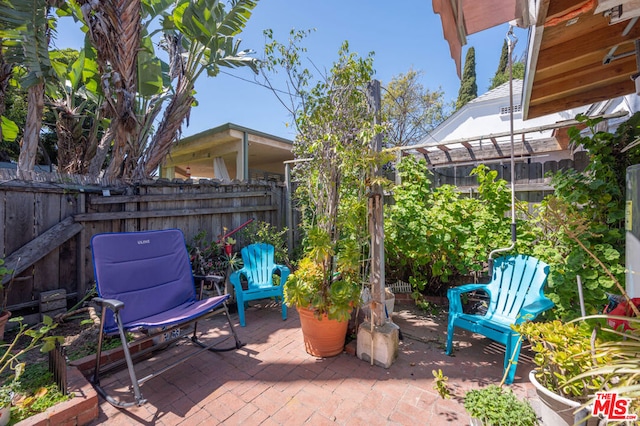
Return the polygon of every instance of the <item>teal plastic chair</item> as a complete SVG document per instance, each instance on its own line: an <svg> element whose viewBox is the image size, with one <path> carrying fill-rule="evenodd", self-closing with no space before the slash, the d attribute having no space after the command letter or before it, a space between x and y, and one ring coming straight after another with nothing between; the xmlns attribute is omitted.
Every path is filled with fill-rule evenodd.
<svg viewBox="0 0 640 426"><path fill-rule="evenodd" d="M241 250L241 254L244 266L230 275L230 281L234 286L240 325L245 327L245 307L248 301L275 297L281 300L282 304L282 319L286 321L287 315L287 307L283 300L283 295L284 285L290 272L289 268L283 265L275 264L274 259L274 246L264 243L256 243L245 247ZM275 286L273 282L273 274L280 274L280 285ZM241 277L246 278L247 288L243 288Z"/></svg>
<svg viewBox="0 0 640 426"><path fill-rule="evenodd" d="M446 354L451 356L454 331L456 327L483 335L506 346L504 365L505 372L509 365L510 359L513 355L513 364L508 373L506 383L511 384L514 380L517 363L521 347L520 334L511 329L511 325L534 319L541 313L553 307L554 303L542 293L549 273L549 265L533 257L524 255L512 255L495 259L491 281L487 284L469 284L449 289L447 293L449 301L449 310ZM474 291L485 291L489 298L487 313L483 315L463 313L461 295Z"/></svg>

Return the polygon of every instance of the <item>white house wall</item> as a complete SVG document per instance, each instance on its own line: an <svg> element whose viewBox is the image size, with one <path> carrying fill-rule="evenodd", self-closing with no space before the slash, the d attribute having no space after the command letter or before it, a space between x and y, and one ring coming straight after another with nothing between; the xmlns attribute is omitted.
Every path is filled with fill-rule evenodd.
<svg viewBox="0 0 640 426"><path fill-rule="evenodd" d="M437 141L442 142L474 137L481 137L510 131L510 113L500 114L501 108L509 108L509 85L506 83L501 86L476 98L455 113L433 131L422 143L433 142ZM552 124L563 121L574 119L577 114L586 112L589 107L581 107L570 110L552 114L524 121L521 111L514 113L514 130L518 130ZM514 111L522 103L521 96L522 81L517 79L514 83ZM552 130L539 133L538 137L544 138L550 137Z"/></svg>

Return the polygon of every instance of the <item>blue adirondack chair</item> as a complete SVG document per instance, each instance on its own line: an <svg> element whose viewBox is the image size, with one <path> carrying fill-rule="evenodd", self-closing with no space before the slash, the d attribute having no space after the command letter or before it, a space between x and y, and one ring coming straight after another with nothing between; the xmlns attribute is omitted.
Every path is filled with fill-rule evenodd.
<svg viewBox="0 0 640 426"><path fill-rule="evenodd" d="M234 286L237 304L240 325L245 327L245 306L248 301L273 297L279 298L282 302L282 318L286 321L287 313L287 307L283 300L283 295L284 285L290 272L289 268L283 265L275 264L274 257L274 246L264 243L256 243L245 247L241 250L241 254L244 266L230 275L230 281ZM280 285L274 286L273 281L273 273L280 273ZM241 277L245 277L248 288L244 289L241 282Z"/></svg>
<svg viewBox="0 0 640 426"><path fill-rule="evenodd" d="M449 289L447 293L449 301L448 333L447 337L446 354L451 356L454 331L456 327L483 335L506 346L504 364L505 372L510 360L513 355L513 364L508 373L506 383L511 384L514 380L517 363L521 347L520 334L511 329L511 325L534 319L539 314L553 307L554 303L543 294L550 266L534 257L523 255L511 255L495 259L492 278L488 284L469 284ZM463 313L461 297L465 292L484 290L490 296L486 315Z"/></svg>

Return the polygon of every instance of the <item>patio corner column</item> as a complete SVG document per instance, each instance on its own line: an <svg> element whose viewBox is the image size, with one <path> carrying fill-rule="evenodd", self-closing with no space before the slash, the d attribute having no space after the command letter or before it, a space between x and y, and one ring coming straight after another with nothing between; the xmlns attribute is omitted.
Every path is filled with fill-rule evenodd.
<svg viewBox="0 0 640 426"><path fill-rule="evenodd" d="M289 162L285 162L285 201L286 205L285 208L285 213L287 233L287 247L288 255L292 257L293 251L293 244L294 240L293 235L293 209L291 197L292 188L291 177L291 166Z"/></svg>
<svg viewBox="0 0 640 426"><path fill-rule="evenodd" d="M245 130L236 156L236 179L241 180L239 181L249 182L249 170L248 163L249 149L248 134Z"/></svg>
<svg viewBox="0 0 640 426"><path fill-rule="evenodd" d="M369 228L371 237L370 252L371 261L370 284L373 299L370 308L373 314L369 321L360 325L357 337L357 354L360 359L369 361L385 368L389 368L398 356L399 344L399 330L397 326L387 319L385 296L385 274L383 209L384 195L382 187L375 179L371 179L373 183L370 188L368 204ZM374 112L374 126L380 122L379 118L381 105L380 84L379 80L374 80L367 85L372 108ZM371 150L380 154L382 146L382 135L377 132L371 142ZM382 170L375 164L370 171L371 177L380 175Z"/></svg>

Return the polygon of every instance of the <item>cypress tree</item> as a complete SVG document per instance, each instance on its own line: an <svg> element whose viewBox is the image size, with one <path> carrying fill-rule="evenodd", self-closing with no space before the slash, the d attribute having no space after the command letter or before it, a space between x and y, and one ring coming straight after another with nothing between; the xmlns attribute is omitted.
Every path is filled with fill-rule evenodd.
<svg viewBox="0 0 640 426"><path fill-rule="evenodd" d="M500 57L498 67L494 76L491 80L491 83L488 90L491 90L495 88L505 82L505 79L508 80L508 47L507 42L508 41L504 40Z"/></svg>
<svg viewBox="0 0 640 426"><path fill-rule="evenodd" d="M508 61L508 45L506 40L504 40L503 43L501 54L498 66L496 73L496 75L503 73L507 71Z"/></svg>
<svg viewBox="0 0 640 426"><path fill-rule="evenodd" d="M476 71L475 60L475 51L474 47L470 47L467 52L466 56L462 79L457 101L456 102L456 110L458 110L467 103L477 97Z"/></svg>

